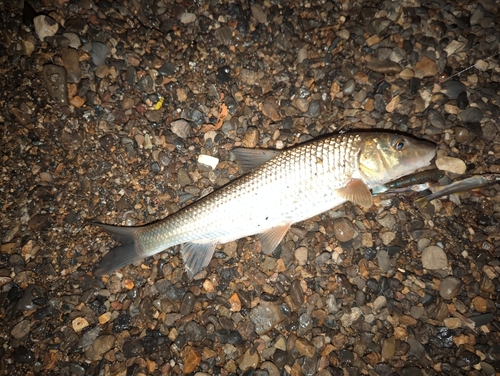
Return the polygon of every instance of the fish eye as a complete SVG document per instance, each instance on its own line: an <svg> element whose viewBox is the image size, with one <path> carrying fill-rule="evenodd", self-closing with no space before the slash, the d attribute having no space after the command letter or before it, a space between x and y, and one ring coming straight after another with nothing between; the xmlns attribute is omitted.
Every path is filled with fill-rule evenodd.
<svg viewBox="0 0 500 376"><path fill-rule="evenodd" d="M405 143L406 142L402 139L396 139L393 143L393 147L397 150L399 151L404 149Z"/></svg>

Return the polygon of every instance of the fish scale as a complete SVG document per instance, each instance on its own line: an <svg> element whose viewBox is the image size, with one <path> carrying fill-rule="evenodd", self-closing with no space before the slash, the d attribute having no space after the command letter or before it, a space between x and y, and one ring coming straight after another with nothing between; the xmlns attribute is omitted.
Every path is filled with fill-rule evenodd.
<svg viewBox="0 0 500 376"><path fill-rule="evenodd" d="M102 275L136 260L155 254L178 244L183 244L181 251L186 267L192 276L208 264L217 245L258 233L263 252L270 253L277 246L293 223L307 219L337 206L349 200L370 207L372 200L369 189L411 172L420 167L427 165L435 153L435 146L425 141L395 134L374 132L370 133L348 133L328 137L301 145L281 152L240 149L233 151L241 165L254 169L245 175L162 220L142 227L119 227L97 224L115 235L121 244L106 255L94 271L95 275ZM406 150L396 150L401 144Z"/></svg>

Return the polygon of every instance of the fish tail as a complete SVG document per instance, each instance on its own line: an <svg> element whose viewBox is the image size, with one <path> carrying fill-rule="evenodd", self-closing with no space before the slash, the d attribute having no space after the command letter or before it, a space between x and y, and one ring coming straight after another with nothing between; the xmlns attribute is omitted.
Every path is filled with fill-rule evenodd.
<svg viewBox="0 0 500 376"><path fill-rule="evenodd" d="M118 241L122 244L110 250L98 263L93 272L93 276L101 276L107 274L144 258L140 253L136 243L137 229L136 227L121 227L103 224L94 222L93 224L98 226L107 231Z"/></svg>

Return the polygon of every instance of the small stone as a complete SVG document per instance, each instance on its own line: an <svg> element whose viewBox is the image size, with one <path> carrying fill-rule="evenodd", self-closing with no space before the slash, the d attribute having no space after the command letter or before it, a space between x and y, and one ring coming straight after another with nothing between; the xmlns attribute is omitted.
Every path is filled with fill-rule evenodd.
<svg viewBox="0 0 500 376"><path fill-rule="evenodd" d="M441 92L447 95L450 99L454 100L457 99L458 95L466 91L466 87L463 83L459 81L450 80L441 84Z"/></svg>
<svg viewBox="0 0 500 376"><path fill-rule="evenodd" d="M337 239L341 242L346 242L352 240L357 234L357 233L352 225L351 221L344 217L334 219L333 226L334 234Z"/></svg>
<svg viewBox="0 0 500 376"><path fill-rule="evenodd" d="M66 69L67 73L68 82L75 83L79 83L81 79L81 71L79 61L79 54L77 50L69 48L64 51L62 55L63 65Z"/></svg>
<svg viewBox="0 0 500 376"><path fill-rule="evenodd" d="M415 72L412 69L408 68L404 68L399 74L400 77L405 80L409 80L415 76Z"/></svg>
<svg viewBox="0 0 500 376"><path fill-rule="evenodd" d="M384 295L380 295L374 300L373 304L373 308L375 311L379 311L387 306L387 299Z"/></svg>
<svg viewBox="0 0 500 376"><path fill-rule="evenodd" d="M19 339L23 338L24 337L29 333L32 326L32 323L28 320L22 320L22 321L15 325L13 329L11 330L11 334L14 338Z"/></svg>
<svg viewBox="0 0 500 376"><path fill-rule="evenodd" d="M447 171L458 174L464 174L466 170L466 166L465 162L460 159L452 157L440 157L442 158L437 158L435 162L437 168L444 171Z"/></svg>
<svg viewBox="0 0 500 376"><path fill-rule="evenodd" d="M180 22L184 24L189 24L195 22L197 17L196 18L196 14L192 13L186 13L188 12L181 14Z"/></svg>
<svg viewBox="0 0 500 376"><path fill-rule="evenodd" d="M181 119L179 120L173 121L170 125L173 133L182 138L188 138L191 132L191 127L189 123L185 120Z"/></svg>
<svg viewBox="0 0 500 376"><path fill-rule="evenodd" d="M219 42L220 43L224 45L229 46L232 44L232 40L233 28L229 26L225 26L218 28L215 32L215 36L216 38Z"/></svg>
<svg viewBox="0 0 500 376"><path fill-rule="evenodd" d="M400 65L396 63L389 60L380 60L376 58L370 58L372 59L368 62L366 68L372 70L372 71L384 74L395 74L400 73L402 69Z"/></svg>
<svg viewBox="0 0 500 376"><path fill-rule="evenodd" d="M233 312L237 312L241 311L242 306L241 302L237 293L234 293L229 299L230 306L230 310Z"/></svg>
<svg viewBox="0 0 500 376"><path fill-rule="evenodd" d="M76 108L80 108L85 104L85 100L81 97L79 96L75 96L70 100L70 104Z"/></svg>
<svg viewBox="0 0 500 376"><path fill-rule="evenodd" d="M428 118L431 124L437 128L441 129L445 128L446 125L444 117L437 111L432 109L428 111Z"/></svg>
<svg viewBox="0 0 500 376"><path fill-rule="evenodd" d="M69 40L69 47L74 48L72 49L77 49L81 46L81 42L80 39L77 34L73 33L64 33L63 36Z"/></svg>
<svg viewBox="0 0 500 376"><path fill-rule="evenodd" d="M455 140L460 143L464 143L468 141L470 136L470 132L465 128L461 127L455 127L454 131L455 135Z"/></svg>
<svg viewBox="0 0 500 376"><path fill-rule="evenodd" d="M135 286L134 282L130 279L129 278L125 278L122 283L123 287L127 290L132 290Z"/></svg>
<svg viewBox="0 0 500 376"><path fill-rule="evenodd" d="M257 21L259 23L266 24L267 22L267 15L259 4L255 4L255 3L251 5L251 11L253 16Z"/></svg>
<svg viewBox="0 0 500 376"><path fill-rule="evenodd" d="M444 49L447 53L448 56L450 56L456 52L458 52L462 50L465 44L456 40L454 40L450 42Z"/></svg>
<svg viewBox="0 0 500 376"><path fill-rule="evenodd" d="M149 122L154 123L159 123L161 122L163 117L163 113L159 110L147 110L145 114L146 117Z"/></svg>
<svg viewBox="0 0 500 376"><path fill-rule="evenodd" d="M448 260L446 254L443 249L437 246L427 246L422 252L422 264L424 268L431 270L437 270L444 269L448 267Z"/></svg>
<svg viewBox="0 0 500 376"><path fill-rule="evenodd" d="M199 324L194 321L189 321L185 326L185 330L186 340L189 342L201 342L206 336L207 332L205 328Z"/></svg>
<svg viewBox="0 0 500 376"><path fill-rule="evenodd" d="M342 39L347 40L350 38L350 32L346 29L340 29L342 30L338 30L336 33L337 36Z"/></svg>
<svg viewBox="0 0 500 376"><path fill-rule="evenodd" d="M476 296L472 301L473 305L476 310L477 311L483 313L487 311L488 310L487 303L486 299L480 296Z"/></svg>
<svg viewBox="0 0 500 376"><path fill-rule="evenodd" d="M292 299L292 300L296 307L300 307L304 302L304 293L302 289L300 280L296 279L291 283L290 288L290 295Z"/></svg>
<svg viewBox="0 0 500 376"><path fill-rule="evenodd" d="M259 355L258 351L254 350L255 349L250 348L238 359L239 365L240 370L244 371L251 367L254 368L256 367L259 361Z"/></svg>
<svg viewBox="0 0 500 376"><path fill-rule="evenodd" d="M48 64L43 67L43 74L44 82L50 97L58 104L63 105L68 105L69 101L68 100L67 77L66 69L52 64Z"/></svg>
<svg viewBox="0 0 500 376"><path fill-rule="evenodd" d="M92 45L90 52L90 55L95 66L105 65L107 55L111 52L110 51L109 48L104 44L99 42L93 42Z"/></svg>
<svg viewBox="0 0 500 376"><path fill-rule="evenodd" d="M34 23L35 31L39 39L43 42L46 37L52 37L57 33L59 25L54 19L48 16L44 15L39 15L34 18Z"/></svg>
<svg viewBox="0 0 500 376"><path fill-rule="evenodd" d="M429 57L425 56L418 62L417 62L415 67L416 71L416 76L420 78L427 77L432 77L437 75L437 66L436 62L432 60Z"/></svg>
<svg viewBox="0 0 500 376"><path fill-rule="evenodd" d="M474 365L480 363L481 359L479 356L472 352L468 350L466 350L461 352L457 355L456 366L459 367L469 367Z"/></svg>
<svg viewBox="0 0 500 376"><path fill-rule="evenodd" d="M246 148L254 148L257 146L259 138L259 132L257 128L255 127L248 127L247 131L246 131L242 142L242 146Z"/></svg>
<svg viewBox="0 0 500 376"><path fill-rule="evenodd" d="M86 358L92 361L98 361L102 359L105 353L106 353L113 348L116 340L113 335L103 335L96 338L92 345L85 353Z"/></svg>
<svg viewBox="0 0 500 376"><path fill-rule="evenodd" d="M370 47L380 42L381 40L381 39L378 35L374 35L366 39L366 43L368 47Z"/></svg>
<svg viewBox="0 0 500 376"><path fill-rule="evenodd" d="M88 327L89 325L88 321L85 318L81 317L76 317L72 322L72 326L74 331L77 333L81 332L84 328Z"/></svg>
<svg viewBox="0 0 500 376"><path fill-rule="evenodd" d="M454 276L448 276L441 282L440 289L440 294L443 299L448 300L454 299L458 294L461 290L462 286L462 281L458 278Z"/></svg>
<svg viewBox="0 0 500 376"><path fill-rule="evenodd" d="M277 103L275 98L271 97L265 100L262 106L262 113L267 117L276 122L281 120L281 117Z"/></svg>
<svg viewBox="0 0 500 376"><path fill-rule="evenodd" d="M184 367L183 371L185 375L191 373L197 368L201 361L202 357L201 353L197 351L193 348L191 348L184 362Z"/></svg>
<svg viewBox="0 0 500 376"><path fill-rule="evenodd" d="M305 247L300 247L296 249L295 254L295 258L297 261L299 265L303 266L307 264L308 256L308 249Z"/></svg>
<svg viewBox="0 0 500 376"><path fill-rule="evenodd" d="M445 318L444 321L443 320L445 326L450 329L457 329L461 327L462 327L462 322L459 318L449 317L447 318Z"/></svg>
<svg viewBox="0 0 500 376"><path fill-rule="evenodd" d="M314 357L315 353L316 353L315 348L312 344L308 343L305 339L298 339L295 344L295 346L300 354L307 357L311 358Z"/></svg>
<svg viewBox="0 0 500 376"><path fill-rule="evenodd" d="M14 351L12 355L13 359L15 363L24 364L33 364L35 360L35 355L34 353L23 346L18 346Z"/></svg>
<svg viewBox="0 0 500 376"><path fill-rule="evenodd" d="M391 336L391 337L383 341L381 353L381 355L384 360L388 360L392 358L394 356L395 352L395 347L396 341L394 336Z"/></svg>
<svg viewBox="0 0 500 376"><path fill-rule="evenodd" d="M182 301L180 309L180 313L183 315L187 315L191 313L193 309L196 299L195 295L192 292L188 291L185 295Z"/></svg>
<svg viewBox="0 0 500 376"><path fill-rule="evenodd" d="M476 123L480 122L483 117L483 114L481 110L475 107L470 107L462 111L459 115L459 117L462 122L466 124L469 123Z"/></svg>
<svg viewBox="0 0 500 376"><path fill-rule="evenodd" d="M356 307L352 307L350 313L347 313L342 316L341 319L342 326L345 328L348 328L352 326L354 322L356 322L363 314L362 310L360 308Z"/></svg>
<svg viewBox="0 0 500 376"><path fill-rule="evenodd" d="M111 317L111 313L109 312L105 312L105 313L99 316L98 320L101 325L103 325L108 322L110 321Z"/></svg>
<svg viewBox="0 0 500 376"><path fill-rule="evenodd" d="M257 306L250 311L250 319L255 325L255 331L258 335L262 335L273 328L278 324L285 318L278 307L273 302L261 301Z"/></svg>
<svg viewBox="0 0 500 376"><path fill-rule="evenodd" d="M144 348L140 340L132 340L125 342L123 345L122 352L123 350L123 356L127 359L140 355L144 352Z"/></svg>
<svg viewBox="0 0 500 376"><path fill-rule="evenodd" d="M174 64L170 62L167 62L158 69L158 73L159 73L164 76L172 76L175 72L176 68Z"/></svg>

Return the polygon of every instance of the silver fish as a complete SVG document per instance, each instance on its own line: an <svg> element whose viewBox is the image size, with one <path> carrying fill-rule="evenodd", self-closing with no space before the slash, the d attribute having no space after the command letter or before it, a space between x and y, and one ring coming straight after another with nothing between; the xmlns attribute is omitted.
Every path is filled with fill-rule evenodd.
<svg viewBox="0 0 500 376"><path fill-rule="evenodd" d="M339 134L297 146L284 151L249 149L234 149L233 153L243 170L249 172L231 183L158 222L138 227L119 227L95 223L109 232L122 244L107 253L94 269L94 275L100 276L181 243L181 254L190 278L208 265L218 244L222 244L258 233L263 252L268 255L277 247L293 223L305 220L349 201L369 208L372 204L372 195L370 189L384 184L428 165L435 154L436 146L430 142L392 133L366 132Z"/></svg>

